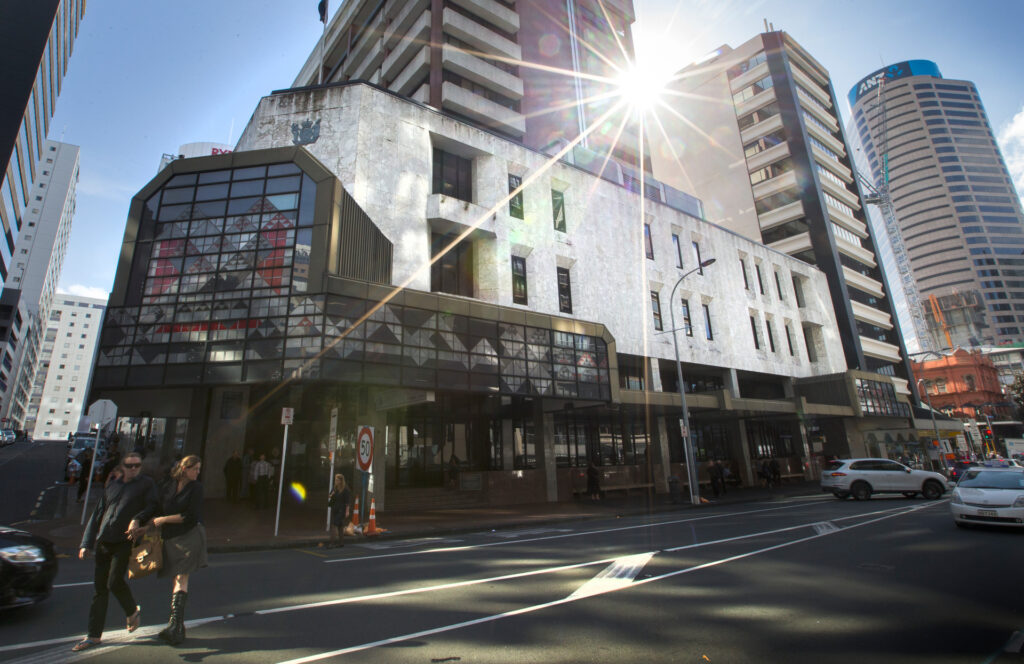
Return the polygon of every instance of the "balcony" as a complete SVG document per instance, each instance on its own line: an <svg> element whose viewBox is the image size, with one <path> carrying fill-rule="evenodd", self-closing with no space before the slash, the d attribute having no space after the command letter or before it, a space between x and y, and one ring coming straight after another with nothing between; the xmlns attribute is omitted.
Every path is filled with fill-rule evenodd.
<svg viewBox="0 0 1024 664"><path fill-rule="evenodd" d="M788 143L784 142L755 154L747 158L748 172L753 172L761 168L790 155L790 149Z"/></svg>
<svg viewBox="0 0 1024 664"><path fill-rule="evenodd" d="M736 113L737 117L741 117L757 109L767 105L773 102L777 99L774 86L736 105Z"/></svg>
<svg viewBox="0 0 1024 664"><path fill-rule="evenodd" d="M804 89L797 87L797 94L801 107L827 126L833 131L838 131L839 127L837 120L827 109L816 103Z"/></svg>
<svg viewBox="0 0 1024 664"><path fill-rule="evenodd" d="M890 362L901 362L902 360L897 346L884 342L860 336L859 338L864 354L875 358Z"/></svg>
<svg viewBox="0 0 1024 664"><path fill-rule="evenodd" d="M800 218L804 216L804 211L801 200L791 203L762 214L758 217L760 227L762 231L768 230L774 227Z"/></svg>
<svg viewBox="0 0 1024 664"><path fill-rule="evenodd" d="M402 3L402 9L392 20L386 29L383 36L384 42L388 49L393 49L398 42L423 11L428 10L430 6L430 0L404 0Z"/></svg>
<svg viewBox="0 0 1024 664"><path fill-rule="evenodd" d="M891 317L889 314L880 310L857 301L851 301L851 305L854 316L857 320L885 329L892 329L893 325Z"/></svg>
<svg viewBox="0 0 1024 664"><path fill-rule="evenodd" d="M845 156L845 149L842 143L830 133L816 124L805 119L804 124L808 132L840 156Z"/></svg>
<svg viewBox="0 0 1024 664"><path fill-rule="evenodd" d="M525 119L522 114L473 93L450 82L445 82L442 87L442 108L450 110L472 119L480 124L517 137L522 137L525 133Z"/></svg>
<svg viewBox="0 0 1024 664"><path fill-rule="evenodd" d="M453 4L457 5L508 33L514 33L518 32L520 25L518 13L492 0L451 0Z"/></svg>
<svg viewBox="0 0 1024 664"><path fill-rule="evenodd" d="M831 221L861 238L867 238L868 234L866 225L844 211L840 210L830 203L826 203L826 209Z"/></svg>
<svg viewBox="0 0 1024 664"><path fill-rule="evenodd" d="M824 105L830 108L832 107L832 102L830 96L818 83L814 81L798 67L789 67L793 73L795 81L802 86Z"/></svg>
<svg viewBox="0 0 1024 664"><path fill-rule="evenodd" d="M733 94L743 89L753 83L760 80L769 74L769 71L767 62L763 62L730 81L730 92Z"/></svg>
<svg viewBox="0 0 1024 664"><path fill-rule="evenodd" d="M875 258L872 252L860 246L855 245L847 241L841 237L835 236L836 248L842 253L870 267L875 267L876 263Z"/></svg>
<svg viewBox="0 0 1024 664"><path fill-rule="evenodd" d="M847 284L863 292L876 297L884 297L884 292L882 283L847 267L843 265L843 277Z"/></svg>
<svg viewBox="0 0 1024 664"><path fill-rule="evenodd" d="M423 46L420 50L410 61L402 71L390 84L389 89L401 95L411 95L413 92L412 87L418 84L429 71L430 59L430 50L429 46Z"/></svg>
<svg viewBox="0 0 1024 664"><path fill-rule="evenodd" d="M433 194L428 197L425 216L433 231L445 234L460 234L472 228L471 236L476 235L495 238L494 221L494 214L487 215L487 208L476 204L440 194Z"/></svg>
<svg viewBox="0 0 1024 664"><path fill-rule="evenodd" d="M752 187L752 193L756 201L764 198L797 186L796 172L791 170L778 176L757 184Z"/></svg>
<svg viewBox="0 0 1024 664"><path fill-rule="evenodd" d="M831 157L817 146L812 144L811 149L816 161L848 183L853 183L852 171L837 160Z"/></svg>
<svg viewBox="0 0 1024 664"><path fill-rule="evenodd" d="M485 60L462 50L446 44L442 50L442 60L444 69L452 71L467 79L477 83L511 99L521 99L523 95L523 83L521 79L497 67Z"/></svg>
<svg viewBox="0 0 1024 664"><path fill-rule="evenodd" d="M741 132L741 142L745 145L756 139L766 135L782 128L782 119L780 115L776 115L748 127Z"/></svg>
<svg viewBox="0 0 1024 664"><path fill-rule="evenodd" d="M505 57L517 61L522 57L520 46L467 17L457 13L450 9L445 9L443 13L443 29L445 33L457 38L484 53Z"/></svg>
<svg viewBox="0 0 1024 664"><path fill-rule="evenodd" d="M422 13L409 30L402 37L394 49L384 61L382 68L382 78L386 81L394 80L397 76L420 50L424 44L429 42L431 18L431 13L427 11Z"/></svg>
<svg viewBox="0 0 1024 664"><path fill-rule="evenodd" d="M819 174L819 180L825 190L830 194L842 202L848 205L855 210L860 209L860 200L858 196L841 185L837 183L825 175Z"/></svg>
<svg viewBox="0 0 1024 664"><path fill-rule="evenodd" d="M778 241L766 246L772 249L792 256L811 250L812 246L809 233L805 232L800 234L791 236L783 240Z"/></svg>

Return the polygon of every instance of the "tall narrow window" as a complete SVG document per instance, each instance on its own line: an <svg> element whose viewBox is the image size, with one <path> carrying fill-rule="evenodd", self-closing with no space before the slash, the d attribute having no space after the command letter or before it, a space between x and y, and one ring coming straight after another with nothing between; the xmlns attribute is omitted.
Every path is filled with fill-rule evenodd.
<svg viewBox="0 0 1024 664"><path fill-rule="evenodd" d="M508 189L511 196L509 203L509 216L519 219L524 219L524 214L523 191L515 192L522 184L522 179L519 175L508 174Z"/></svg>
<svg viewBox="0 0 1024 664"><path fill-rule="evenodd" d="M655 330L659 331L663 330L662 315L661 315L659 294L655 291L650 292L653 317Z"/></svg>
<svg viewBox="0 0 1024 664"><path fill-rule="evenodd" d="M564 192L552 190L551 194L552 198L553 218L554 229L562 232L566 232L566 223L564 199Z"/></svg>
<svg viewBox="0 0 1024 664"><path fill-rule="evenodd" d="M749 318L752 332L753 336L754 345L755 349L761 349L761 344L757 322L754 316L752 314Z"/></svg>
<svg viewBox="0 0 1024 664"><path fill-rule="evenodd" d="M677 234L672 234L672 240L674 249L676 256L676 264L677 268L684 268L683 258L680 239Z"/></svg>
<svg viewBox="0 0 1024 664"><path fill-rule="evenodd" d="M693 333L691 317L689 304L687 299L681 299L683 319L683 329L686 335L692 337Z"/></svg>
<svg viewBox="0 0 1024 664"><path fill-rule="evenodd" d="M744 259L740 258L741 271L742 273L745 289L746 290L750 290L750 285L748 276L746 263Z"/></svg>
<svg viewBox="0 0 1024 664"><path fill-rule="evenodd" d="M702 304L704 317L705 329L705 335L707 340L713 340L713 331L711 317L709 308L709 304Z"/></svg>
<svg viewBox="0 0 1024 664"><path fill-rule="evenodd" d="M464 239L436 260L431 267L431 291L474 297L473 263L472 242ZM436 256L446 248L457 236L445 234L433 233L431 255Z"/></svg>
<svg viewBox="0 0 1024 664"><path fill-rule="evenodd" d="M651 235L650 224L644 224L644 241L646 258L654 260L653 245Z"/></svg>
<svg viewBox="0 0 1024 664"><path fill-rule="evenodd" d="M773 272L775 282L777 289L777 294L780 301L784 301L784 297L779 276L779 274L777 271Z"/></svg>
<svg viewBox="0 0 1024 664"><path fill-rule="evenodd" d="M806 350L807 350L808 358L811 362L817 362L817 354L815 348L814 334L812 329L803 326L803 331Z"/></svg>
<svg viewBox="0 0 1024 664"><path fill-rule="evenodd" d="M528 299L526 265L525 258L517 256L511 256L513 303L527 305Z"/></svg>
<svg viewBox="0 0 1024 664"><path fill-rule="evenodd" d="M763 281L762 272L760 264L755 264L756 275L760 294L764 295L765 293Z"/></svg>
<svg viewBox="0 0 1024 664"><path fill-rule="evenodd" d="M772 327L772 323L771 320L766 320L766 329L769 348L772 353L776 353L776 349Z"/></svg>
<svg viewBox="0 0 1024 664"><path fill-rule="evenodd" d="M468 159L434 148L433 153L433 193L446 195L462 200L472 202L472 160Z"/></svg>
<svg viewBox="0 0 1024 664"><path fill-rule="evenodd" d="M698 241L692 241L692 245L695 258L698 268L698 273L702 275L704 274L703 271L700 247Z"/></svg>
<svg viewBox="0 0 1024 664"><path fill-rule="evenodd" d="M795 357L795 354L790 327L787 323L784 327L785 329L787 343L790 355Z"/></svg>
<svg viewBox="0 0 1024 664"><path fill-rule="evenodd" d="M798 307L803 308L805 304L804 296L799 277L793 274L792 281L794 293Z"/></svg>
<svg viewBox="0 0 1024 664"><path fill-rule="evenodd" d="M559 305L560 312L565 313L572 313L571 283L569 270L566 268L557 268L557 278Z"/></svg>

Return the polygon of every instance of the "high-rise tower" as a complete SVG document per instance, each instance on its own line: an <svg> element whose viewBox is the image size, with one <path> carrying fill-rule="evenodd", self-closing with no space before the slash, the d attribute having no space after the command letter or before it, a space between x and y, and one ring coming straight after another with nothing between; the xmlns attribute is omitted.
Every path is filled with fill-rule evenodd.
<svg viewBox="0 0 1024 664"><path fill-rule="evenodd" d="M1024 216L1011 178L997 144L975 85L969 81L944 79L934 61L912 60L883 67L859 81L849 93L854 125L872 178L888 186L914 280L922 298L932 344L936 348L1023 342L1024 334Z"/></svg>

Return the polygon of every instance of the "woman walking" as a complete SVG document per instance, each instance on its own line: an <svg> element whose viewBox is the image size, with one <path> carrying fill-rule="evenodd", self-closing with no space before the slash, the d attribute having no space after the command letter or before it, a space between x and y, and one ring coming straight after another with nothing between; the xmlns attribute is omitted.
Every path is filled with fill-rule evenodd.
<svg viewBox="0 0 1024 664"><path fill-rule="evenodd" d="M203 488L198 479L201 469L201 462L198 456L190 455L180 460L171 471L171 478L162 495L162 515L153 519L153 524L162 528L163 546L163 565L159 573L160 577L174 576L174 582L170 618L167 627L159 633L159 637L171 645L179 645L185 638L184 611L188 593L190 572L207 565L207 544L202 512Z"/></svg>
<svg viewBox="0 0 1024 664"><path fill-rule="evenodd" d="M351 515L350 501L351 502L350 492L347 486L343 474L336 474L334 478L334 487L329 497L329 505L331 509L332 521L332 537L329 545L334 545L334 537L338 537L336 546L344 546L343 542L344 532Z"/></svg>

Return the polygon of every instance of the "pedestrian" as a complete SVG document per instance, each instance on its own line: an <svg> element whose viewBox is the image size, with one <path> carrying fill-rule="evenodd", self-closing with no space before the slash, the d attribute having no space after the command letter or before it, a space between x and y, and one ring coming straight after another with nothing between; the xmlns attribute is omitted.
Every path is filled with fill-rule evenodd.
<svg viewBox="0 0 1024 664"><path fill-rule="evenodd" d="M89 485L89 478L94 469L92 464L93 452L91 448L85 448L77 455L76 459L81 467L77 492L77 502L81 503Z"/></svg>
<svg viewBox="0 0 1024 664"><path fill-rule="evenodd" d="M229 502L235 502L238 500L242 476L243 468L242 458L236 449L225 463L223 470L226 486L226 496Z"/></svg>
<svg viewBox="0 0 1024 664"><path fill-rule="evenodd" d="M589 459L586 472L587 484L587 491L588 495L592 501L600 500L600 471L593 459Z"/></svg>
<svg viewBox="0 0 1024 664"><path fill-rule="evenodd" d="M714 498L719 497L724 491L724 477L723 468L721 464L712 458L708 463L707 470Z"/></svg>
<svg viewBox="0 0 1024 664"><path fill-rule="evenodd" d="M456 455L453 451L448 461L447 467L448 473L448 481L450 488L458 488L458 477L460 460Z"/></svg>
<svg viewBox="0 0 1024 664"><path fill-rule="evenodd" d="M763 459L760 465L758 473L766 488L771 488L772 477L767 458Z"/></svg>
<svg viewBox="0 0 1024 664"><path fill-rule="evenodd" d="M772 457L769 461L769 470L771 477L771 483L776 486L781 486L781 475L779 463L776 458Z"/></svg>
<svg viewBox="0 0 1024 664"><path fill-rule="evenodd" d="M332 525L331 530L332 538L328 545L334 545L334 537L338 537L336 546L342 547L345 528L351 516L351 493L342 474L335 474L334 479L334 486L329 498L329 505L331 509L331 517Z"/></svg>
<svg viewBox="0 0 1024 664"><path fill-rule="evenodd" d="M90 606L87 637L73 647L73 651L81 651L100 644L108 607L109 594L113 593L125 614L127 630L132 633L139 627L142 609L136 604L125 578L131 552L131 540L160 508L157 489L152 479L140 473L142 459L136 452L125 454L121 464L123 476L112 481L105 487L87 524L79 550L79 558L83 559L92 552L95 556L94 575L94 595Z"/></svg>
<svg viewBox="0 0 1024 664"><path fill-rule="evenodd" d="M260 454L257 462L252 465L251 477L254 487L254 501L256 509L261 509L269 507L269 495L271 478L273 471L273 467L266 459L266 454Z"/></svg>
<svg viewBox="0 0 1024 664"><path fill-rule="evenodd" d="M111 469L109 473L107 474L105 482L105 486L109 486L113 482L124 477L123 467L119 463L119 465Z"/></svg>
<svg viewBox="0 0 1024 664"><path fill-rule="evenodd" d="M181 460L172 471L172 482L164 488L161 505L161 515L153 519L153 524L162 529L163 549L163 564L157 575L163 578L174 576L170 616L167 627L157 635L171 645L179 645L185 638L184 612L189 590L189 575L197 569L207 566L207 543L202 511L203 497L203 484L197 480L201 470L201 459L195 455L188 455Z"/></svg>

